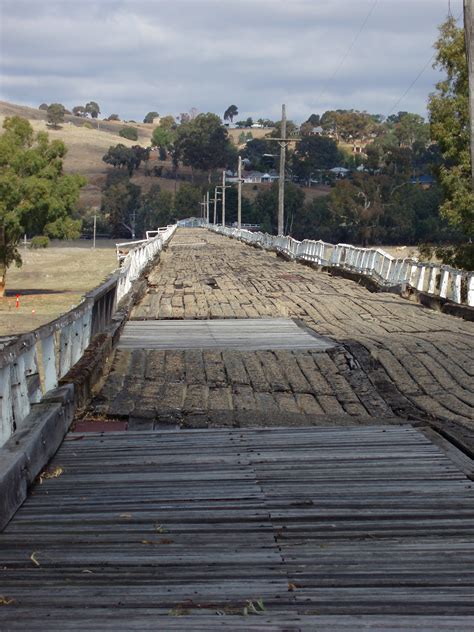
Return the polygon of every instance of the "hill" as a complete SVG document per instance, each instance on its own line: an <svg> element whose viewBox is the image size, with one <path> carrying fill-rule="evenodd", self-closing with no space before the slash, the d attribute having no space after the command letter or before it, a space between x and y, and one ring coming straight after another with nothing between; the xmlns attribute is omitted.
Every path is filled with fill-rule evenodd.
<svg viewBox="0 0 474 632"><path fill-rule="evenodd" d="M126 123L119 121L107 121L88 119L71 115L65 115L65 122L60 129L55 130L48 127L46 121L46 112L32 107L15 105L0 100L0 127L5 117L17 115L28 119L35 131L43 130L48 132L51 138L63 140L68 148L68 152L64 162L65 171L79 173L87 177L88 183L81 193L81 201L85 206L100 205L101 189L105 179L107 168L102 158L112 144L122 143L127 146L138 145L148 146L154 125L130 123L138 130L138 141L131 141L121 137L119 133Z"/></svg>

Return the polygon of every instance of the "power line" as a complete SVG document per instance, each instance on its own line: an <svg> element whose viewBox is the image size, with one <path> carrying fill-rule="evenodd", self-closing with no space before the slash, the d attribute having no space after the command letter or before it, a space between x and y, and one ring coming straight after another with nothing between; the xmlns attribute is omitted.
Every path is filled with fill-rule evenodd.
<svg viewBox="0 0 474 632"><path fill-rule="evenodd" d="M366 25L372 14L375 8L378 3L378 0L374 0L374 1L369 10L357 33L351 42L348 48L342 57L334 72L330 78L326 82L322 92L319 95L316 100L314 108L317 109L321 100L326 96L327 87L334 79L343 65L352 49L359 38Z"/></svg>
<svg viewBox="0 0 474 632"><path fill-rule="evenodd" d="M408 87L399 99L395 103L387 114L386 118L394 111L403 100L408 93L410 91L420 78L436 56L437 52L435 51L432 55L428 61L419 72L415 78Z"/></svg>
<svg viewBox="0 0 474 632"><path fill-rule="evenodd" d="M386 118L396 109L410 91L421 77L437 55L437 51L435 51L425 65L421 69L405 91L392 107L386 116ZM460 13L455 20L456 22L461 18L462 13ZM448 17L453 16L449 12Z"/></svg>

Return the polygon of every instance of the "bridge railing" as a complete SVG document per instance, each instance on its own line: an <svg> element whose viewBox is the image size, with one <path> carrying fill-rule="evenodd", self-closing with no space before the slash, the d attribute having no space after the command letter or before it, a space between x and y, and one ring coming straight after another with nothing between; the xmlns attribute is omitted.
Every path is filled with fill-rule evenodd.
<svg viewBox="0 0 474 632"><path fill-rule="evenodd" d="M321 266L338 268L363 275L373 279L380 285L385 287L408 286L422 292L463 305L474 306L474 273L435 263L421 262L413 258L396 258L379 248L364 248L342 243L332 244L323 241L306 240L298 241L288 236L275 236L264 233L213 225L209 225L209 230L281 253L293 260L303 260L313 262Z"/></svg>
<svg viewBox="0 0 474 632"><path fill-rule="evenodd" d="M129 251L121 261L121 267L100 286L87 294L79 305L55 320L28 333L0 340L0 446L4 444L12 434L21 429L23 422L29 414L32 404L40 402L46 392L58 386L59 381L79 360L93 338L98 334L105 332L111 323L117 304L130 290L133 282L173 235L177 226L167 226L149 239L135 244L128 243Z"/></svg>

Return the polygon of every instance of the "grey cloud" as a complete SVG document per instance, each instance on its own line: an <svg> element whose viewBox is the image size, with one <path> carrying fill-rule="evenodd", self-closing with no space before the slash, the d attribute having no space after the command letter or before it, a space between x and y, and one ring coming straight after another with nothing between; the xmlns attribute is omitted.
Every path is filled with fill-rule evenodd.
<svg viewBox="0 0 474 632"><path fill-rule="evenodd" d="M1 99L35 105L43 101L59 101L70 107L90 99L98 101L104 114L116 111L125 118L141 119L151 109L175 114L195 106L200 110L222 113L231 101L237 104L242 115L278 117L282 100L286 101L291 118L302 120L316 109L353 107L386 114L431 56L438 25L446 18L446 0L379 0L351 52L333 79L334 73L372 5L374 0L163 0L148 1L116 0L98 2L3 0L0 50L2 72ZM427 97L439 75L429 67L399 107L424 113ZM460 14L462 0L452 0L453 13Z"/></svg>

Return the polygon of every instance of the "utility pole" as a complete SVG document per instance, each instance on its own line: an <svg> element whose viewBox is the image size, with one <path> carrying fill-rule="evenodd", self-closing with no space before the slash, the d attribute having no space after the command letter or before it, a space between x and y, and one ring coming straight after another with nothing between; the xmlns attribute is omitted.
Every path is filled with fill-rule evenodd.
<svg viewBox="0 0 474 632"><path fill-rule="evenodd" d="M203 200L203 201L199 203L201 208L201 218L204 219L206 210L205 212L206 202L204 197Z"/></svg>
<svg viewBox="0 0 474 632"><path fill-rule="evenodd" d="M464 27L468 75L469 105L470 129L470 143L471 165L471 187L474 192L474 33L473 35L474 26L473 22L474 18L474 10L473 6L474 0L464 0Z"/></svg>
<svg viewBox="0 0 474 632"><path fill-rule="evenodd" d="M241 224L242 190L242 159L239 154L238 161L238 198L237 221L237 227L239 231L241 228Z"/></svg>
<svg viewBox="0 0 474 632"><path fill-rule="evenodd" d="M210 214L210 193L208 189L206 197L206 223L209 224Z"/></svg>
<svg viewBox="0 0 474 632"><path fill-rule="evenodd" d="M223 170L222 181L222 187L221 185L222 191L222 226L225 227L225 209L226 211L225 205L226 201L225 200L225 189L228 188L225 184L226 178L226 174L225 170Z"/></svg>
<svg viewBox="0 0 474 632"><path fill-rule="evenodd" d="M267 140L273 140L278 142L280 146L280 159L279 182L278 211L278 235L284 235L284 198L285 176L285 168L286 148L291 141L296 142L300 140L299 138L287 138L286 133L286 107L283 103L282 108L281 133L281 138L270 138Z"/></svg>
<svg viewBox="0 0 474 632"><path fill-rule="evenodd" d="M216 186L215 188L213 201L214 205L214 211L213 220L213 224L216 225L217 223L217 210L218 192L219 194L218 189L219 187Z"/></svg>
<svg viewBox="0 0 474 632"><path fill-rule="evenodd" d="M284 235L284 193L285 171L286 145L287 147L286 138L286 107L283 103L282 108L281 135L283 140L280 144L280 160L279 183L278 208L278 235Z"/></svg>
<svg viewBox="0 0 474 632"><path fill-rule="evenodd" d="M93 223L93 249L97 248L96 247L96 230L97 216L98 215L94 214Z"/></svg>

